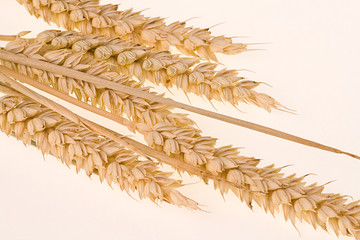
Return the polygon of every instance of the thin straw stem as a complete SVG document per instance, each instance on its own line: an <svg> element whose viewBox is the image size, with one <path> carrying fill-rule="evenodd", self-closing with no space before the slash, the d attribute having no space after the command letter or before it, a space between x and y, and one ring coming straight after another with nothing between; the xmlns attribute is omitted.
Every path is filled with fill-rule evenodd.
<svg viewBox="0 0 360 240"><path fill-rule="evenodd" d="M0 41L13 41L17 39L17 35L0 35Z"/></svg>
<svg viewBox="0 0 360 240"><path fill-rule="evenodd" d="M203 109L178 102L168 98L164 98L159 96L130 87L109 81L105 79L71 69L54 64L26 57L8 52L4 50L0 50L0 59L17 63L55 73L96 84L100 87L104 87L139 97L185 110L222 121L253 130L259 132L283 139L294 142L311 147L335 153L348 155L349 156L360 160L360 156L328 146L306 139L261 125L210 111Z"/></svg>
<svg viewBox="0 0 360 240"><path fill-rule="evenodd" d="M23 31L21 32L16 35L0 35L0 41L12 41L16 40L21 37L31 32L29 31Z"/></svg>

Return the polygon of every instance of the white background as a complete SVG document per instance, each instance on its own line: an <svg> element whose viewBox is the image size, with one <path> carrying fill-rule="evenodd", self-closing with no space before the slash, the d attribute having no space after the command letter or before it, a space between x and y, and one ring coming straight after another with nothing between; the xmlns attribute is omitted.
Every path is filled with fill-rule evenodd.
<svg viewBox="0 0 360 240"><path fill-rule="evenodd" d="M258 90L268 93L285 105L296 110L297 115L276 111L270 114L253 106L240 105L241 113L230 106L218 103L217 107L223 113L285 131L360 155L359 75L360 37L360 2L356 0L351 1L309 0L296 1L282 0L243 1L233 0L212 1L198 0L167 1L161 0L143 1L123 0L120 9L133 7L137 10L148 8L145 15L167 17L167 22L199 17L190 21L191 25L206 27L225 22L212 29L214 34L232 36L249 36L238 40L249 42L272 42L268 44L256 46L267 50L249 52L234 56L219 56L220 61L230 68L249 69L257 73L243 73L251 79L266 82L274 87L261 86ZM191 211L163 204L159 207L146 200L136 201L117 189L113 190L105 184L100 184L95 176L91 181L82 173L77 175L72 167L70 170L48 155L44 161L40 152L0 133L1 164L0 185L0 239L15 240L25 240L120 239L208 239L280 239L336 239L335 234L328 234L321 230L315 231L307 224L298 224L299 233L278 214L275 219L257 207L252 211L230 193L224 201L219 193L194 178L186 181L197 183L183 187L182 192L202 204L209 213ZM314 173L306 178L309 183L318 182L322 184L332 180L337 180L326 187L326 191L351 195L355 201L359 199L360 161L348 157L306 147L192 114L192 118L197 121L204 134L219 138L219 146L230 144L244 148L242 154L263 159L261 167L274 163L278 166L294 165L285 169L288 174L295 172L300 175ZM14 0L2 0L0 11L1 34L15 34L24 30L33 30L33 36L42 30L50 28L41 21L34 19ZM211 106L200 98L191 96L196 105L212 110ZM186 101L182 94L177 94L176 99Z"/></svg>

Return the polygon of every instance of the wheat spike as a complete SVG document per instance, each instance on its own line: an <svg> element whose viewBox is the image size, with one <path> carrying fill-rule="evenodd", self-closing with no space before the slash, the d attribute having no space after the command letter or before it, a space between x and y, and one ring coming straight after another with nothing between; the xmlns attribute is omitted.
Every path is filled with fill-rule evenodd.
<svg viewBox="0 0 360 240"><path fill-rule="evenodd" d="M159 201L163 201L180 206L184 206L193 209L198 209L197 203L187 198L177 191L177 188L183 186L180 182L169 178L170 173L165 173L160 171L154 162L147 160L139 160L139 156L121 146L108 138L98 135L66 119L62 116L36 102L12 96L3 96L0 100L0 129L8 135L14 133L15 137L27 145L34 141L43 154L51 154L58 158L68 166L75 160L76 170L83 169L89 177L96 171L99 176L101 181L106 180L109 184L118 183L121 189L128 192L133 191L138 191L140 199L149 198L154 202Z"/></svg>
<svg viewBox="0 0 360 240"><path fill-rule="evenodd" d="M328 224L338 234L348 235L359 239L360 207L356 202L350 203L346 203L346 197L338 194L332 194L322 193L324 186L317 186L316 184L308 185L303 181L304 177L297 178L293 175L285 177L280 168L270 166L263 168L258 167L260 160L252 158L240 156L237 149L230 146L222 147L218 148L214 147L215 143L215 139L208 137L199 137L198 139L189 143L197 147L192 146L192 150L197 154L191 154L188 159L193 161L192 163L200 167L204 167L208 170L226 179L231 182L241 185L246 189L234 187L224 182L216 182L215 187L219 188L222 193L230 191L234 192L239 198L247 203L249 207L252 207L252 202L256 202L259 206L273 214L281 209L283 210L285 218L291 220L294 225L297 219L303 220L311 224L315 227L320 227L328 231ZM154 147L161 149L169 154L179 157L170 151L178 151L174 140L166 144L162 142L164 138L175 139L173 132L176 128L172 126L164 125L156 129L160 134L165 133L159 138L159 134L152 135L147 140L152 142ZM10 63L5 63L16 70L38 79L42 75L48 76L48 73L23 66ZM104 63L102 68L98 61L93 68L84 68L92 74L106 74L108 80L112 73L105 73L107 64ZM76 63L68 67L80 68L86 66L87 61L93 61L92 57L88 57L88 54L78 55L83 57L77 57ZM79 97L86 100L96 99L96 86L94 86L94 97L90 98L86 94ZM154 130L147 124L140 124L141 131ZM68 59L75 59L74 55L69 54L63 58L64 62ZM49 78L55 83L59 81L60 76L53 76ZM115 108L112 105L111 100L109 104L110 109L121 109L121 105ZM132 103L132 109L136 109L136 101ZM136 116L140 119L146 119L143 117L139 117L130 112L132 116ZM77 92L81 93L86 91L80 89ZM85 83L77 82L80 86ZM158 139L160 144L155 144ZM115 72L112 76L118 76ZM120 103L121 98L117 98Z"/></svg>
<svg viewBox="0 0 360 240"><path fill-rule="evenodd" d="M158 17L154 18L145 17L139 12L135 12L130 9L122 11L117 11L117 5L110 4L104 5L99 5L99 0L55 0L16 0L28 10L30 14L43 19L48 23L54 23L58 26L70 30L77 30L85 34L89 34L104 35L110 37L120 37L121 39L128 40L134 43L144 44L159 50L169 50L171 46L175 46L180 51L185 54L210 60L218 61L214 53L233 54L238 54L247 51L247 45L242 43L234 43L231 37L219 36L212 36L209 28L205 29L195 28L187 26L185 21L179 21L167 25L163 18Z"/></svg>
<svg viewBox="0 0 360 240"><path fill-rule="evenodd" d="M37 39L21 39L7 43L6 50L15 53L22 53L27 56L31 56L42 60L48 58L58 55L64 55L76 52L81 53L88 53L87 56L110 62L113 66L112 70L132 76L137 77L140 81L149 80L156 84L161 84L169 88L175 86L183 90L185 94L190 93L206 97L209 101L214 100L228 102L235 106L239 102L252 103L270 112L272 108L279 109L283 106L271 97L263 93L258 93L252 89L261 83L246 81L238 75L238 71L224 69L216 70L218 65L214 63L197 63L197 60L186 58L182 58L164 51L158 52L151 52L146 48L125 43L117 39L108 39L92 35L82 36L78 33L74 32L62 32L55 30L49 30L38 34Z"/></svg>

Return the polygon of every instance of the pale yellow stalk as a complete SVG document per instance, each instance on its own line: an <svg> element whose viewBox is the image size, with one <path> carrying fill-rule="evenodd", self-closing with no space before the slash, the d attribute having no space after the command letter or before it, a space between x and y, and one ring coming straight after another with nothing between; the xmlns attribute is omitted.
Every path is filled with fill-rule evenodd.
<svg viewBox="0 0 360 240"><path fill-rule="evenodd" d="M67 93L72 90L78 98L87 101L96 101L97 95L95 87L103 89L107 88L125 93L125 98L128 94L138 97L176 107L187 110L206 116L264 133L284 139L331 152L344 154L359 159L359 156L330 147L286 133L249 122L227 116L217 113L207 111L203 109L176 102L170 99L160 97L150 93L133 88L136 84L132 83L130 87L119 83L127 81L127 77L121 76L113 73L105 74L100 73L107 71L109 66L103 62L94 60L91 55L80 53L73 54L68 51L62 51L52 52L44 57L39 54L27 54L34 51L34 48L29 48L29 53L25 47L17 44L12 46L12 50L21 51L31 58L26 58L0 50L0 59L8 60L4 64L10 68L14 69L34 78L38 78L45 83ZM83 81L80 85L85 87L82 91L79 86L74 79L80 79ZM111 96L110 92L105 91L106 95L100 97L106 97L106 102L108 102ZM54 73L66 76L71 78L59 77L61 81L55 80L56 76ZM37 68L32 70L22 65L17 66L14 62ZM36 60L39 59L52 62L62 65L62 66L55 65L47 62ZM85 72L92 74L100 74L100 78L83 73ZM78 64L82 58L85 64ZM50 72L39 71L36 69L42 69ZM128 116L132 115L132 112L126 112ZM119 110L112 109L115 114ZM40 47L35 45L35 50ZM108 104L108 108L113 108ZM76 71L78 69L84 72ZM91 65L94 65L91 70ZM84 95L87 98L83 99ZM114 99L115 103L118 100Z"/></svg>

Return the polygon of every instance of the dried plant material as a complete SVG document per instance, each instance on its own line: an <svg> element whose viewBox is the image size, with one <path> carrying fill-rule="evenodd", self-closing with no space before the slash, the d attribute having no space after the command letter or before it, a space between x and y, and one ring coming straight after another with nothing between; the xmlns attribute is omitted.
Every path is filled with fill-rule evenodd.
<svg viewBox="0 0 360 240"><path fill-rule="evenodd" d="M54 30L43 31L34 39L22 38L27 32L9 36L0 35L0 40L12 41L0 51L0 90L11 95L0 98L0 128L7 134L13 135L26 144L33 142L45 154L53 154L67 165L76 164L77 170L84 169L87 175L98 174L101 181L106 180L109 184L118 183L121 189L127 191L138 191L140 198L148 198L154 202L166 202L191 209L200 209L198 204L176 190L182 186L181 182L170 178L171 174L160 170L156 161L170 165L178 171L195 175L207 182L212 179L215 186L223 195L231 191L252 209L254 203L273 215L280 212L295 225L300 220L327 231L331 229L338 235L350 236L360 240L360 201L350 201L346 195L323 193L324 185L308 184L303 179L307 177L287 176L278 168L273 165L261 168L259 159L240 155L239 149L231 146L216 146L217 139L202 135L195 123L185 115L172 112L173 108L177 107L306 145L337 153L343 153L360 160L359 156L265 127L176 102L150 91L144 84L146 79L169 88L175 86L182 89L185 94L194 93L212 100L228 102L235 106L240 102L251 103L269 111L283 107L268 95L252 90L262 83L247 80L239 76L237 71L222 69L215 63L201 60L216 60L216 53L233 54L248 51L246 45L233 43L231 38L211 36L209 29L188 28L183 21L166 25L163 18L148 18L133 10L117 11L117 5L100 5L99 0L18 0L33 16L77 32ZM29 89L14 79L31 85L87 109L114 120L142 134L149 147L80 116L58 104ZM172 46L191 57L185 58L170 52Z"/></svg>
<svg viewBox="0 0 360 240"><path fill-rule="evenodd" d="M130 191L137 191L141 199L148 198L155 202L158 201L163 201L180 206L184 206L193 209L198 209L197 203L184 196L175 189L183 185L179 182L168 177L172 174L160 172L154 162L147 160L139 160L139 156L121 146L108 138L98 135L84 128L73 122L67 120L62 116L36 102L11 96L5 96L0 99L0 129L8 135L14 133L17 139L21 140L25 145L29 145L33 140L43 154L51 154L58 158L68 166L74 161L78 172L82 168L88 176L92 175L95 170L98 174L101 181L106 180L110 186L115 183L119 184L120 188L130 193Z"/></svg>
<svg viewBox="0 0 360 240"><path fill-rule="evenodd" d="M196 57L217 61L215 53L232 54L236 54L248 51L246 44L240 43L234 43L232 38L223 36L212 36L209 28L205 29L197 28L186 26L186 21L180 21L169 24L166 24L163 18L158 17L154 18L145 17L139 12L135 12L130 9L122 11L117 10L118 6L113 4L99 5L99 0L47 0L43 1L35 0L16 0L28 10L30 14L43 19L48 23L53 23L68 30L76 30L86 34L104 35L110 37L118 37L136 44L142 44L148 46L153 47L157 50L169 50L171 46L174 46L180 51L185 54Z"/></svg>
<svg viewBox="0 0 360 240"><path fill-rule="evenodd" d="M283 106L278 103L275 99L263 93L259 93L252 90L261 83L252 81L248 81L238 75L238 71L225 69L217 70L219 64L213 63L199 63L197 59L183 58L166 51L154 52L145 47L138 46L133 44L125 43L118 39L109 39L92 35L81 36L79 33L66 31L62 32L55 30L49 30L38 34L37 39L21 39L7 43L6 50L15 53L21 53L27 56L55 63L63 63L65 57L72 53L87 53L88 58L94 57L99 60L106 60L113 64L113 71L127 74L131 77L135 77L142 81L148 80L156 84L161 84L168 88L175 86L183 90L185 94L192 93L206 98L210 101L215 100L236 105L240 102L250 103L258 106L270 112L273 109L282 109Z"/></svg>

